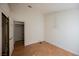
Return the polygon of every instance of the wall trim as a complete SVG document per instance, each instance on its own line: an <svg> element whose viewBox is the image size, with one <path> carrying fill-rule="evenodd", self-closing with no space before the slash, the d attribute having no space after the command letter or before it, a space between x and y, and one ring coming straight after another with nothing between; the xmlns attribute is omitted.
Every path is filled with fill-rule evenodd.
<svg viewBox="0 0 79 59"><path fill-rule="evenodd" d="M10 54L9 54L11 57L14 50L14 46Z"/></svg>
<svg viewBox="0 0 79 59"><path fill-rule="evenodd" d="M42 41L37 41L25 44L25 47L29 45L41 42L45 41L44 40Z"/></svg>

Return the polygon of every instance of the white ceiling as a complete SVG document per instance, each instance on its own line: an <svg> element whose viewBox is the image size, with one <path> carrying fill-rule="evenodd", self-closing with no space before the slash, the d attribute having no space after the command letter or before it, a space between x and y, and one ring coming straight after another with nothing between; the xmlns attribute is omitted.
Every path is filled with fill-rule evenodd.
<svg viewBox="0 0 79 59"><path fill-rule="evenodd" d="M13 6L18 6L26 8L29 8L26 6L31 5L33 10L34 9L41 11L40 12L45 14L46 13L54 12L63 10L75 8L79 8L79 4L77 3L23 3L25 4L21 3L17 3L13 4L9 4L11 8Z"/></svg>

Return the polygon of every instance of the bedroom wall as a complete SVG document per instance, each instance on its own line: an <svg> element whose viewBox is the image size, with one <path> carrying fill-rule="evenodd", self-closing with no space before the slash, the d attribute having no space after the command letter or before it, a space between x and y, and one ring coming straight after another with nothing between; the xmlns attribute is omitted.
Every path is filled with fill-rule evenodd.
<svg viewBox="0 0 79 59"><path fill-rule="evenodd" d="M46 41L57 46L62 48L73 53L77 55L79 55L79 9L72 9L68 10L65 10L53 13L48 13L50 14L45 15L45 37Z"/></svg>
<svg viewBox="0 0 79 59"><path fill-rule="evenodd" d="M14 21L20 21L24 22L25 26L25 33L24 31L25 35L25 46L30 44L42 41L44 41L44 22L43 15L39 12L37 10L33 9L23 8L25 7L13 5L13 7L11 6L13 8L11 13L12 15L12 19L13 17ZM18 7L18 8L17 9L17 7Z"/></svg>

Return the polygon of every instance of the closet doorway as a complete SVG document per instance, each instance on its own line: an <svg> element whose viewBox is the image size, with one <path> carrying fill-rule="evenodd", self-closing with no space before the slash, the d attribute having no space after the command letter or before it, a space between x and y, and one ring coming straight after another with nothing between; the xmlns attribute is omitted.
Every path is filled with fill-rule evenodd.
<svg viewBox="0 0 79 59"><path fill-rule="evenodd" d="M14 47L15 49L21 46L24 46L24 22L16 21L14 21Z"/></svg>

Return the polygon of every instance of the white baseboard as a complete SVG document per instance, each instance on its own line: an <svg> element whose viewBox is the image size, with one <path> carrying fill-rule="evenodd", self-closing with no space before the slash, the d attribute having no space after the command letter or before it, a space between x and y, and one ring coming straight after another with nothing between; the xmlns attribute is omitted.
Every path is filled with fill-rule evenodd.
<svg viewBox="0 0 79 59"><path fill-rule="evenodd" d="M44 42L42 41L37 41L33 42L30 42L24 45L26 46L36 43L40 42Z"/></svg>
<svg viewBox="0 0 79 59"><path fill-rule="evenodd" d="M51 41L45 41L47 42L60 48L70 52L74 55L77 56L79 56L79 53L76 52L69 49L63 47L58 44L50 42Z"/></svg>
<svg viewBox="0 0 79 59"><path fill-rule="evenodd" d="M13 48L10 52L9 50L9 56L11 56L13 52L14 48L13 46Z"/></svg>

